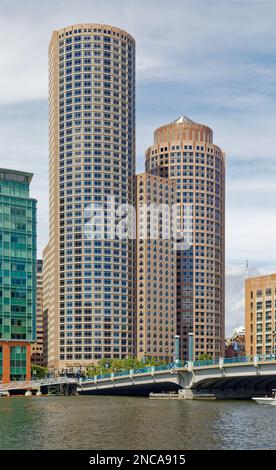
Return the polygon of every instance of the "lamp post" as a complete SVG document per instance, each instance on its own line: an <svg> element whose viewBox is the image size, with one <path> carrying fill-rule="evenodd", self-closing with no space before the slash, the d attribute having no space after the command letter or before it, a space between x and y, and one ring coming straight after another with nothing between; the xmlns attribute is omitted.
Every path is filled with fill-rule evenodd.
<svg viewBox="0 0 276 470"><path fill-rule="evenodd" d="M272 358L275 358L275 343L276 331L275 329L272 333Z"/></svg>
<svg viewBox="0 0 276 470"><path fill-rule="evenodd" d="M144 366L145 366L147 359L146 355L146 351L145 350L142 361Z"/></svg>
<svg viewBox="0 0 276 470"><path fill-rule="evenodd" d="M176 367L180 366L179 365L179 345L180 337L179 335L175 335L175 345L174 350L175 348L174 355L174 362Z"/></svg>
<svg viewBox="0 0 276 470"><path fill-rule="evenodd" d="M194 334L191 332L189 332L189 336L188 345L189 345L188 350L189 361L192 362L194 361Z"/></svg>
<svg viewBox="0 0 276 470"><path fill-rule="evenodd" d="M169 349L167 346L165 349L165 354L164 359L165 357L165 362L169 363L170 361L169 353Z"/></svg>

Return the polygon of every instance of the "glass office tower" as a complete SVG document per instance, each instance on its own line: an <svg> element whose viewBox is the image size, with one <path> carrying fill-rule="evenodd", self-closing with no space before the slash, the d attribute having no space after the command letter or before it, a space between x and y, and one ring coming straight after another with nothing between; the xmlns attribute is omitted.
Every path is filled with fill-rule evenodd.
<svg viewBox="0 0 276 470"><path fill-rule="evenodd" d="M111 238L111 224L112 216L108 205L113 201L116 208L123 204L134 204L135 144L135 41L128 33L115 27L98 24L77 24L54 32L49 47L49 71L50 181L49 243L44 251L44 314L47 320L47 358L50 369L80 368L105 358L123 358L135 355L134 336L135 319L134 264L134 245L133 241ZM98 237L92 239L87 235L86 228L93 213L89 208L97 204L104 209L104 220Z"/></svg>
<svg viewBox="0 0 276 470"><path fill-rule="evenodd" d="M30 379L30 362L31 342L35 341L36 331L35 315L36 311L36 200L29 198L29 186L32 178L32 174L14 170L0 169L0 238L1 242L0 249L0 378L4 383L13 380Z"/></svg>

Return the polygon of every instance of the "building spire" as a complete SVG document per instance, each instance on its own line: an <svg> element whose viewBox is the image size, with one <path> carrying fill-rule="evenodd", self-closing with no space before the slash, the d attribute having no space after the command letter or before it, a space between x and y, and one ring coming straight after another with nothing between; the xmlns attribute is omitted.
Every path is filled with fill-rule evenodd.
<svg viewBox="0 0 276 470"><path fill-rule="evenodd" d="M187 117L183 115L180 116L175 120L171 123L175 123L179 124L181 123L184 124L182 123L191 124L197 124L194 121Z"/></svg>

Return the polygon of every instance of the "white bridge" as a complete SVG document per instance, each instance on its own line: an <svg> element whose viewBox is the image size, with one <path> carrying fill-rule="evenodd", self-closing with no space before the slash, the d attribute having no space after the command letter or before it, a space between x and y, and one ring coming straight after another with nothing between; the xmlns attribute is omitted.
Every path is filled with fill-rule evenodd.
<svg viewBox="0 0 276 470"><path fill-rule="evenodd" d="M262 396L270 393L272 389L276 389L276 357L268 356L241 357L229 359L221 358L214 361L201 361L145 367L141 369L135 369L120 371L82 379L62 377L28 381L11 382L6 384L0 383L0 395L5 393L16 394L27 392L39 392L47 394L55 394L70 395L74 393L100 395L148 395L152 392L177 391L182 398L199 398L212 396L218 398L249 398L253 396Z"/></svg>
<svg viewBox="0 0 276 470"><path fill-rule="evenodd" d="M50 378L27 381L12 381L8 383L0 383L0 395L6 392L13 394L16 394L28 391L47 393L72 394L76 391L76 387L79 381L75 378L61 377L56 378Z"/></svg>
<svg viewBox="0 0 276 470"><path fill-rule="evenodd" d="M125 371L98 376L88 379L81 379L77 388L79 394L131 395L147 395L151 392L178 391L183 398L198 398L211 395L217 398L249 398L253 396L261 396L276 388L276 359L272 356L256 356L228 359L221 358L215 361L200 361L190 362L176 366L168 365L153 367L146 367L142 369Z"/></svg>

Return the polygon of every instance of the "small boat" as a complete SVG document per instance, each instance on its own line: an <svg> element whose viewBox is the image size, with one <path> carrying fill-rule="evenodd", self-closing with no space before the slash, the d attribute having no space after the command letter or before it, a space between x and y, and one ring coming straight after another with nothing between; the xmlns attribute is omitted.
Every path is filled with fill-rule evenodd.
<svg viewBox="0 0 276 470"><path fill-rule="evenodd" d="M268 405L272 405L276 406L276 390L272 390L272 396L270 397L267 396L263 397L253 397L252 400L254 400L257 404Z"/></svg>
<svg viewBox="0 0 276 470"><path fill-rule="evenodd" d="M175 391L170 392L172 391L167 392L163 391L165 392L157 393L152 392L149 394L149 398L152 399L180 399L180 398L179 394Z"/></svg>

